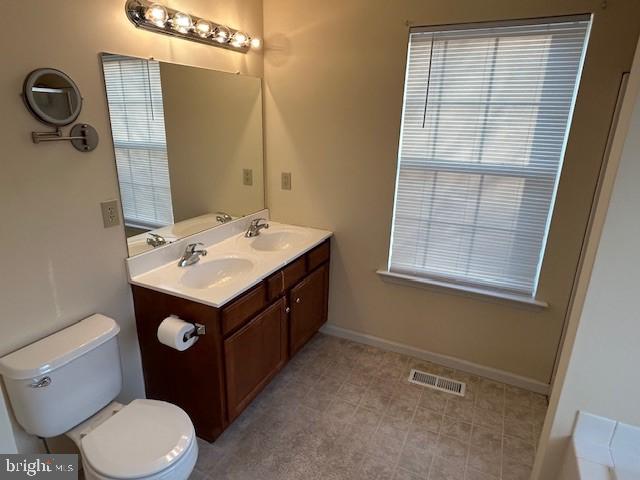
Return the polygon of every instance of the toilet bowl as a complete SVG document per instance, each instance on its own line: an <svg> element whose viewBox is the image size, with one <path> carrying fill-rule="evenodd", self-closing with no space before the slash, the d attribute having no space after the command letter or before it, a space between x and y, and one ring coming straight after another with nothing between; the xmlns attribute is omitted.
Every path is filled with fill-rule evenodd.
<svg viewBox="0 0 640 480"><path fill-rule="evenodd" d="M94 315L0 359L0 370L17 421L29 433L45 438L65 434L74 441L80 452L86 480L187 480L194 467L199 452L193 425L186 413L176 405L157 400L137 399L126 405L114 401L121 389L122 380L117 339L119 328L115 321L102 315Z"/></svg>
<svg viewBox="0 0 640 480"><path fill-rule="evenodd" d="M135 400L127 405L113 402L86 421L65 434L74 441L80 452L86 480L137 479L153 480L168 479L187 479L193 468L198 456L198 447L193 427L189 418L183 410L169 403L153 400Z"/></svg>

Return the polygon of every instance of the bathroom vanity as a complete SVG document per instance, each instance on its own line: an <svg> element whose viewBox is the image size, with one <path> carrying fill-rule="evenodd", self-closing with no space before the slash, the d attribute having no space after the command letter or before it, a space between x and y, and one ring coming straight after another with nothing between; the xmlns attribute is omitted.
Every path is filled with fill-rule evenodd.
<svg viewBox="0 0 640 480"><path fill-rule="evenodd" d="M307 342L327 319L327 306L331 232L269 222L270 226L249 239L244 236L251 222L270 215L265 211L261 79L247 76L104 52L100 55L112 128L112 140L121 196L122 216L129 255L127 266L134 299L137 326L147 397L177 404L189 414L199 437L212 441L224 431L297 351ZM178 329L202 325L195 344L179 332L167 333L168 322ZM170 341L190 343L185 350ZM161 335L173 348L159 340L159 327L162 323ZM187 255L182 267L177 260Z"/></svg>
<svg viewBox="0 0 640 480"><path fill-rule="evenodd" d="M189 414L199 437L212 442L242 412L278 372L320 328L327 318L330 251L329 232L271 223L272 228L254 239L246 239L242 232L213 245L207 245L208 255L195 265L181 268L173 262L137 275L136 267L129 264L147 398L164 400L180 406ZM160 343L157 336L158 327L165 318L172 315L188 322L204 325L206 332L188 350L178 351ZM251 273L244 272L244 267L235 267L241 259L254 263ZM203 279L207 274L213 283L209 285ZM229 274L219 274L229 265ZM214 229L234 228L230 225ZM143 260L136 256L133 262ZM242 292L234 294L234 288Z"/></svg>

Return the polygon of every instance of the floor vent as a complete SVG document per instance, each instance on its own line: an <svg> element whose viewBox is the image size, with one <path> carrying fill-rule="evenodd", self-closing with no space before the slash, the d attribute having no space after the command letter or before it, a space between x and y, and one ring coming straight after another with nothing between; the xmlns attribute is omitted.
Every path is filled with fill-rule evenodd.
<svg viewBox="0 0 640 480"><path fill-rule="evenodd" d="M429 373L414 369L412 369L409 376L409 382L430 388L459 396L465 396L466 384L462 382Z"/></svg>

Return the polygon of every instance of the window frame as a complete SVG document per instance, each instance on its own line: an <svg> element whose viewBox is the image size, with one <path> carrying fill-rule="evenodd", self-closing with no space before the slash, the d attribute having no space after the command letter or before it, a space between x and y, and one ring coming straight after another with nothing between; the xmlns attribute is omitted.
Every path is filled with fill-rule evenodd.
<svg viewBox="0 0 640 480"><path fill-rule="evenodd" d="M403 103L397 161L391 231L386 269L376 271L386 280L405 285L448 290L465 295L487 297L521 303L540 308L546 308L549 304L536 298L552 219L575 107L585 62L593 20L591 14L552 17L548 18L518 19L502 21L465 23L461 24L411 27L408 32L403 98ZM524 27L531 25L572 22L587 21L585 36L566 122L558 168L539 168L545 166L545 162L539 162L537 167L490 163L437 160L414 156L415 161L411 161L412 155L402 155L403 135L411 55L410 44L412 34L446 32L478 28L507 27L511 26ZM481 181L488 175L523 179L523 193L532 180L550 185L552 190L534 283L531 295L518 291L469 281L469 277L463 277L453 274L444 277L433 272L423 275L402 272L392 268L392 260L394 245L394 237L398 214L398 198L401 175L401 169L407 167L433 173L436 178L439 173L448 172L464 174L479 175ZM535 101L521 101L518 105L535 107L542 104L542 99ZM473 223L458 226L468 226L475 231L482 228L477 223L477 210ZM483 124L479 136L484 139L488 126ZM489 108L493 105L490 100L476 102ZM430 102L430 106L444 104L439 98ZM444 222L430 220L429 226ZM519 208L518 223L520 222L523 208ZM453 105L461 105L466 102L448 102ZM517 228L508 230L518 235ZM522 199L529 198L523 194ZM490 230L498 230L494 227Z"/></svg>

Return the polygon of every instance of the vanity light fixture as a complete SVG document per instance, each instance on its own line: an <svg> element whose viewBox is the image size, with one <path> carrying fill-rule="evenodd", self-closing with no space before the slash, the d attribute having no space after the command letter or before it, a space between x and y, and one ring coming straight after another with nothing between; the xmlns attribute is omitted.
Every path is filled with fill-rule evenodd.
<svg viewBox="0 0 640 480"><path fill-rule="evenodd" d="M168 8L158 3L154 3L147 0L127 0L125 7L126 15L136 27L155 32L174 36L211 45L225 48L245 53L251 48L260 48L262 42L257 38L252 38L244 32L180 11Z"/></svg>
<svg viewBox="0 0 640 480"><path fill-rule="evenodd" d="M210 36L213 30L211 23L205 20L200 19L196 22L195 26L195 30L198 35L203 38L206 38Z"/></svg>
<svg viewBox="0 0 640 480"><path fill-rule="evenodd" d="M171 22L171 28L176 31L183 34L187 34L191 32L193 28L193 22L191 16L185 13L181 12L175 12L171 17L170 24Z"/></svg>
<svg viewBox="0 0 640 480"><path fill-rule="evenodd" d="M248 36L245 33L238 31L232 35L230 44L238 48L246 47L249 44L250 40Z"/></svg>
<svg viewBox="0 0 640 480"><path fill-rule="evenodd" d="M228 27L221 25L215 26L213 37L218 43L224 44L228 42L231 36L231 32Z"/></svg>
<svg viewBox="0 0 640 480"><path fill-rule="evenodd" d="M168 20L168 14L167 10L164 6L157 4L153 4L145 10L145 19L158 27L163 28Z"/></svg>

